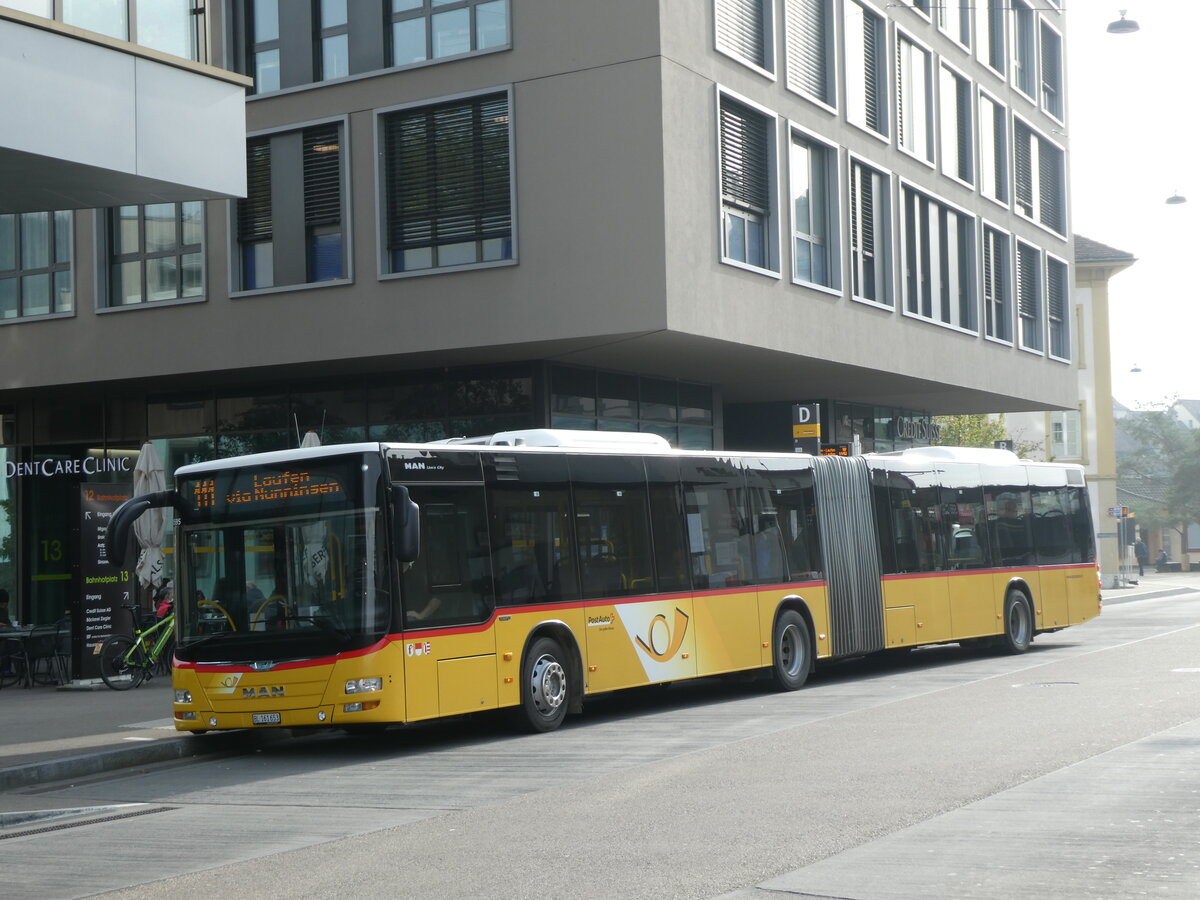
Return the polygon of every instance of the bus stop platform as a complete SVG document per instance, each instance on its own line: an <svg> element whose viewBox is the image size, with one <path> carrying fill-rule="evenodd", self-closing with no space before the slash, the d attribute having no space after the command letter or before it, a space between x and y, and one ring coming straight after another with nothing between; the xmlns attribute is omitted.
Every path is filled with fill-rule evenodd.
<svg viewBox="0 0 1200 900"><path fill-rule="evenodd" d="M247 752L264 743L289 737L287 728L194 735L176 732L172 723L172 697L170 679L161 676L128 691L112 691L102 684L20 687L0 689L0 812L37 805L36 786L71 779L84 779L112 771L208 755ZM1200 571L1173 573L1148 572L1137 583L1101 591L1105 605L1200 591Z"/></svg>

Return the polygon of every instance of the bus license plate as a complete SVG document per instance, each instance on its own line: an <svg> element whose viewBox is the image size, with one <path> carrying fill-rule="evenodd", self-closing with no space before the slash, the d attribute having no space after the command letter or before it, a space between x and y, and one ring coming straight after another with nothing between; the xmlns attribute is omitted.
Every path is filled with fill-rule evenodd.
<svg viewBox="0 0 1200 900"><path fill-rule="evenodd" d="M252 714L252 724L257 725L265 725L280 724L281 720L281 714L277 712L271 713Z"/></svg>

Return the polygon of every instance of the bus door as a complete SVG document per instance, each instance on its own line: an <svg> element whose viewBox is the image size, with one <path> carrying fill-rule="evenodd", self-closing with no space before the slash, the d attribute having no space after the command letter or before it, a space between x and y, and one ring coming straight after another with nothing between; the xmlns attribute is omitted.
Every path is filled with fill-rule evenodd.
<svg viewBox="0 0 1200 900"><path fill-rule="evenodd" d="M893 574L884 578L884 599L887 647L953 640L947 570L947 527L942 515L940 486L936 474L909 466L889 472L888 498L893 545L886 557Z"/></svg>
<svg viewBox="0 0 1200 900"><path fill-rule="evenodd" d="M946 463L943 467L941 478L942 500L941 506L947 556L949 602L953 637L959 639L991 635L996 632L998 611L991 575L987 571L987 519L978 465Z"/></svg>
<svg viewBox="0 0 1200 900"><path fill-rule="evenodd" d="M996 623L992 633L1002 633L1004 629L1003 614L1005 598L1010 584L1016 579L1024 580L1032 592L1035 610L1042 611L1045 594L1038 569L1032 527L1033 516L1027 470L1029 466L1021 465L998 466L982 465L990 562L995 571L993 578L993 596L997 606ZM1036 627L1042 628L1042 615L1038 611Z"/></svg>
<svg viewBox="0 0 1200 900"><path fill-rule="evenodd" d="M760 666L770 665L773 657L771 642L776 613L785 597L799 596L811 615L817 658L831 656L828 594L825 584L816 509L812 463L807 457L798 456L793 460L780 460L768 457L746 460L746 478L754 528L752 553L758 593Z"/></svg>
<svg viewBox="0 0 1200 900"><path fill-rule="evenodd" d="M648 485L643 458L578 454L570 457L577 544L576 565L586 617L587 690L597 692L688 677L696 673L691 599L684 564L683 516L676 468L673 460L650 459L653 473L661 466L671 469L669 476L655 476Z"/></svg>
<svg viewBox="0 0 1200 900"><path fill-rule="evenodd" d="M490 622L494 610L483 487L479 484L409 484L410 496L420 509L421 547L419 558L402 573L402 644L407 721L493 709L498 705L496 646Z"/></svg>
<svg viewBox="0 0 1200 900"><path fill-rule="evenodd" d="M1069 611L1069 587L1078 580L1080 573L1069 567L1076 559L1071 520L1068 514L1070 503L1069 490L1065 484L1065 470L1030 467L1032 510L1031 528L1033 544L1039 568L1040 591L1035 604L1041 612L1038 628L1060 628L1071 623Z"/></svg>
<svg viewBox="0 0 1200 900"><path fill-rule="evenodd" d="M685 502L688 550L694 589L694 624L696 639L696 675L706 675L754 668L761 665L761 636L753 553L753 532L746 484L741 466L731 458L690 458L679 460Z"/></svg>
<svg viewBox="0 0 1200 900"><path fill-rule="evenodd" d="M498 657L497 670L501 705L514 705L520 701L522 660L533 633L540 628L558 632L564 654L570 655L578 649L585 662L583 611L580 607L574 534L572 529L568 468L564 453L513 453L500 450L483 458L487 497L491 575L496 607L495 634ZM562 636L561 625L565 625L572 637Z"/></svg>

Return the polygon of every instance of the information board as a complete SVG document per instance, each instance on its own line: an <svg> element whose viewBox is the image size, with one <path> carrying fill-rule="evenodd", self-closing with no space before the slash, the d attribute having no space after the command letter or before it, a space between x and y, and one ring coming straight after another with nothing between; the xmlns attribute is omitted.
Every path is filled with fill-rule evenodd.
<svg viewBox="0 0 1200 900"><path fill-rule="evenodd" d="M131 484L80 484L80 589L72 617L73 657L73 672L76 679L99 678L99 651L104 639L116 632L130 632L132 624L129 613L121 607L133 602L134 590L132 570L116 569L109 564L105 530L114 510L133 495Z"/></svg>

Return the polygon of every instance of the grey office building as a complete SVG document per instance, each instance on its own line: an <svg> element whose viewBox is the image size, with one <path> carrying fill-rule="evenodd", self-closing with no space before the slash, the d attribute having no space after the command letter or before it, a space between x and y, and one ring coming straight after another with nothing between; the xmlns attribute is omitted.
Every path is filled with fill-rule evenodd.
<svg viewBox="0 0 1200 900"><path fill-rule="evenodd" d="M119 457L153 440L167 464L294 445L311 429L326 443L355 439L423 440L533 426L653 431L686 448L791 449L793 405L820 403L823 441L881 451L930 442L933 414L1075 408L1063 12L1056 2L892 3L864 0L211 0L194 20L189 53L197 66L227 70L241 102L239 74L250 78L238 140L239 186L170 176L149 186L113 176L102 191L60 203L52 190L16 207L7 171L0 213L0 411L4 420L6 558L0 575L35 613L59 601L48 541L72 542L71 497L88 474L32 475L44 461ZM125 123L150 139L162 130L190 165L210 165L212 110L201 97ZM101 95L78 121L64 123L69 142L94 146L108 114ZM146 4L128 0L124 39L141 43ZM31 16L11 13L0 24L28 29Z"/></svg>

